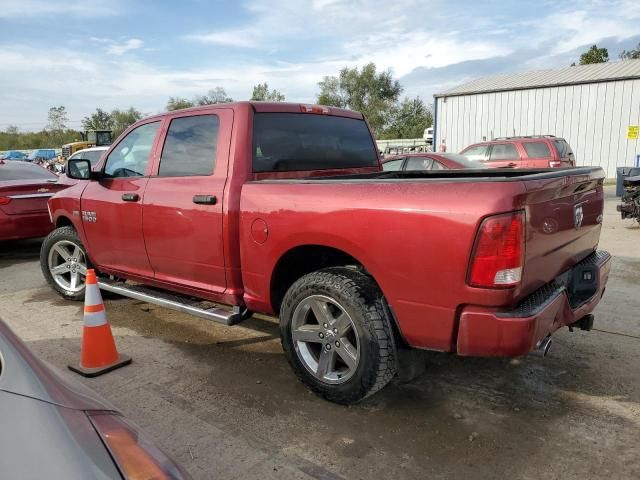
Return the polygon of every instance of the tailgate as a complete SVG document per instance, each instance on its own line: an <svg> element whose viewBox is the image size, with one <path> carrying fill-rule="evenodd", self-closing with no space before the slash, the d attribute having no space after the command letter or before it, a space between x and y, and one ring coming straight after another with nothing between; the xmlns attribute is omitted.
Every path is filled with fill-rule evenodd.
<svg viewBox="0 0 640 480"><path fill-rule="evenodd" d="M34 182L33 180L25 180L21 181L13 181L8 185L9 182L0 182L0 196L3 200L0 203L0 210L8 215L15 215L47 212L47 202L50 197L66 186L58 185L51 182L39 180Z"/></svg>
<svg viewBox="0 0 640 480"><path fill-rule="evenodd" d="M603 188L604 172L600 169L594 169L589 173L584 173L584 168L577 174L568 169L560 172L558 177L541 180L524 180L526 191L525 209L527 218L525 254L525 261L522 284L522 295L528 294L547 283L592 253L598 245L603 217Z"/></svg>

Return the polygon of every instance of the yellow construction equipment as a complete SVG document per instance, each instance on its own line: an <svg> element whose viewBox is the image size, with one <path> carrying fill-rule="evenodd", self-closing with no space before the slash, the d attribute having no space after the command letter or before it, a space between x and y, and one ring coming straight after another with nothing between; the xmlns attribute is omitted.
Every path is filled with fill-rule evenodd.
<svg viewBox="0 0 640 480"><path fill-rule="evenodd" d="M81 133L82 141L77 141L66 144L62 146L62 156L67 158L80 150L96 146L104 146L112 144L112 130L88 130Z"/></svg>

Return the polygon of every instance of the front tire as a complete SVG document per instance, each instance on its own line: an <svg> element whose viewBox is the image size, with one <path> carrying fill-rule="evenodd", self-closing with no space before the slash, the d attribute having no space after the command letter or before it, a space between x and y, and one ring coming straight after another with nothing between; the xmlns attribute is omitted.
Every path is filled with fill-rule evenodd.
<svg viewBox="0 0 640 480"><path fill-rule="evenodd" d="M281 342L289 363L300 380L317 394L330 401L346 405L356 403L382 389L397 373L396 354L389 312L381 292L371 277L360 271L346 268L327 268L303 276L290 287L283 300L280 315Z"/></svg>
<svg viewBox="0 0 640 480"><path fill-rule="evenodd" d="M84 299L86 271L90 266L86 250L74 228L70 226L66 226L55 229L44 239L40 253L40 263L43 274L49 285L65 299L80 301Z"/></svg>

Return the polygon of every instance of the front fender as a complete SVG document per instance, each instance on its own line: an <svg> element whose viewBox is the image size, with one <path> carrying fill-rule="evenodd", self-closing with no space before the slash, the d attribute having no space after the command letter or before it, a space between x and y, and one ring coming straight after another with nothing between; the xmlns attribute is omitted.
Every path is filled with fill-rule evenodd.
<svg viewBox="0 0 640 480"><path fill-rule="evenodd" d="M48 207L51 217L53 223L56 228L60 225L71 224L77 232L85 247L88 245L82 221L81 210L81 195L87 184L83 182L61 191L49 199L48 203Z"/></svg>

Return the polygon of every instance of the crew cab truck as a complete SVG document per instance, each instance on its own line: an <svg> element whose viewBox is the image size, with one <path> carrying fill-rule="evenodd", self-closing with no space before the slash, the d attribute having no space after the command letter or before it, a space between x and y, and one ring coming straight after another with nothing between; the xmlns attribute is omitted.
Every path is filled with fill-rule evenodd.
<svg viewBox="0 0 640 480"><path fill-rule="evenodd" d="M591 328L593 311L604 292L610 268L610 255L597 249L602 221L604 172L598 168L518 170L508 169L384 172L371 131L361 113L329 107L281 103L239 102L170 112L142 120L123 133L93 170L87 160L70 160L66 174L79 181L51 198L48 205L56 230L45 239L41 253L42 270L49 284L66 299L82 300L86 267L98 269L102 289L232 325L257 312L279 315L282 346L295 373L307 386L328 400L345 404L356 402L384 387L397 372L399 348L433 349L468 356L514 356L549 347L550 335L562 326Z"/></svg>

